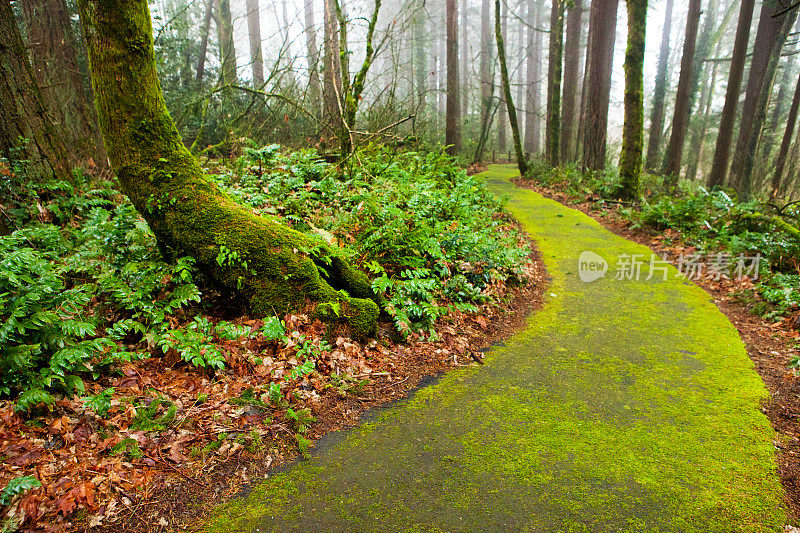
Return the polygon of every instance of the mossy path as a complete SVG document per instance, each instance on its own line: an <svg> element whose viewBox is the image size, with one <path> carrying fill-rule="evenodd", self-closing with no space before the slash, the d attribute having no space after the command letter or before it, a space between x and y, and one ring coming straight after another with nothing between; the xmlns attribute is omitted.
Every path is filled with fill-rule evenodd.
<svg viewBox="0 0 800 533"><path fill-rule="evenodd" d="M783 493L775 471L772 429L758 407L766 392L735 330L701 289L670 274L665 282L660 271L648 282L650 250L609 233L586 215L509 184L513 167L496 165L483 174L494 193L510 196L509 210L537 241L552 279L545 308L530 317L526 329L486 355L486 365L452 372L409 399L378 412L358 429L338 434L311 451L314 458L294 464L245 496L218 509L207 531L229 532L248 531L573 531L690 532L779 531L784 523ZM607 276L588 284L578 278L578 257L587 250L601 254L611 265ZM640 281L614 279L614 265L623 254L642 254L646 264Z"/></svg>

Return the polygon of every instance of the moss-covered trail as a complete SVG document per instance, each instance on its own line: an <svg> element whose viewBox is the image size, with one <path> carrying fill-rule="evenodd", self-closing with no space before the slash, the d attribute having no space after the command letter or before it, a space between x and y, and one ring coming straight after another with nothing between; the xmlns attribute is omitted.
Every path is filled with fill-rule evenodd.
<svg viewBox="0 0 800 533"><path fill-rule="evenodd" d="M665 282L660 271L648 282L650 250L607 232L589 217L509 183L514 167L495 165L484 174L493 192L510 196L509 209L536 240L553 279L544 308L530 318L526 329L486 355L486 365L452 372L409 399L381 411L361 427L338 435L312 453L313 457L271 477L249 494L218 509L208 527L208 531L465 531L574 531L689 532L780 531L785 520L782 491L774 466L773 432L758 405L766 393L735 330L701 289L670 274ZM578 257L586 250L597 252L611 264L607 276L588 284L578 278ZM614 280L614 264L626 254L643 254L642 280Z"/></svg>

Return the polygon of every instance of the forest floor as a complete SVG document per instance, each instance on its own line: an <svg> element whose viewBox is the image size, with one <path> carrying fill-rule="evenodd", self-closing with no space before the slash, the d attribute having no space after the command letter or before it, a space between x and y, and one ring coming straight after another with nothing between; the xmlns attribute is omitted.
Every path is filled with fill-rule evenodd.
<svg viewBox="0 0 800 533"><path fill-rule="evenodd" d="M486 354L485 365L451 372L406 400L379 411L355 429L324 439L307 460L296 462L223 506L214 514L207 531L380 531L450 529L473 531L520 530L629 531L779 531L787 523L782 490L774 468L773 430L757 405L767 394L735 329L699 287L676 278L677 270L669 268L671 279L646 281L580 280L575 270L580 252L593 249L620 257L644 253L647 249L606 230L585 215L509 183L513 167L491 166L483 176L495 194L510 196L509 210L536 242L551 278L542 309L528 320L525 329Z"/></svg>
<svg viewBox="0 0 800 533"><path fill-rule="evenodd" d="M797 316L775 321L762 318L751 311L749 301L741 297L742 291L753 285L746 279L740 282L730 279L716 280L706 276L693 281L712 297L715 304L736 327L759 374L770 392L770 397L763 402L762 408L779 437L774 442L777 452L777 461L783 487L786 492L790 518L795 522L800 521L800 402L800 378L796 369L790 367L791 360L800 354L800 327ZM620 215L621 204L604 202L592 197L576 197L557 188L544 186L528 180L515 179L514 183L518 186L536 191L546 197L583 212L617 235L647 246L659 257L665 256L673 264L677 264L680 256L693 255L697 249L682 242L680 234L674 230L659 231L646 227L632 228L632 223Z"/></svg>

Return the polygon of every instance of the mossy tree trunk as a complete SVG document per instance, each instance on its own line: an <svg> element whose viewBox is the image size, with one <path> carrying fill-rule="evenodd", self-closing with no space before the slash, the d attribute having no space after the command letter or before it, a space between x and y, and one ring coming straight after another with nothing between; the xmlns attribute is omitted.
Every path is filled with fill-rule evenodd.
<svg viewBox="0 0 800 533"><path fill-rule="evenodd" d="M217 28L219 42L221 71L221 78L223 85L233 85L237 83L237 64L234 40L233 22L230 5L230 0L215 0Z"/></svg>
<svg viewBox="0 0 800 533"><path fill-rule="evenodd" d="M666 0L666 11L662 34L653 98L653 106L650 121L650 131L646 162L647 171L655 171L658 166L665 115L665 103L668 81L667 75L670 50L670 38L674 0Z"/></svg>
<svg viewBox="0 0 800 533"><path fill-rule="evenodd" d="M624 112L623 141L620 165L620 173L621 181L620 196L626 199L635 199L638 195L639 183L642 161L644 126L643 81L647 9L648 0L627 0L628 26L628 39L624 66L625 74Z"/></svg>
<svg viewBox="0 0 800 533"><path fill-rule="evenodd" d="M500 0L495 0L495 32L501 73L502 85L509 122L512 130L513 139L517 162L520 173L524 176L526 172L527 168L526 162L522 147L516 110L514 105L510 88L508 71L500 15L501 15Z"/></svg>
<svg viewBox="0 0 800 533"><path fill-rule="evenodd" d="M88 45L96 107L108 154L124 191L149 224L162 247L189 254L222 288L238 295L249 307L253 314L263 316L312 307L321 317L348 323L355 334L365 336L374 333L378 311L367 278L341 258L335 250L285 226L280 219L255 215L226 196L205 174L184 145L166 108L156 72L150 15L147 0L80 0L81 19Z"/></svg>
<svg viewBox="0 0 800 533"><path fill-rule="evenodd" d="M563 66L563 37L565 0L552 0L549 43L548 76L546 137L546 153L549 164L554 167L560 165L561 115L561 86Z"/></svg>
<svg viewBox="0 0 800 533"><path fill-rule="evenodd" d="M29 61L28 56L9 2L0 2L0 78L0 157L24 161L28 178L45 181L53 179L69 179L68 157L64 143L50 119Z"/></svg>
<svg viewBox="0 0 800 533"><path fill-rule="evenodd" d="M575 151L576 147L579 88L579 77L581 53L582 18L583 10L582 0L574 0L569 9L566 25L566 36L564 50L563 90L562 113L561 160L566 163L572 163L575 159Z"/></svg>
<svg viewBox="0 0 800 533"><path fill-rule="evenodd" d="M447 85L446 118L446 142L448 153L454 156L461 152L460 86L458 40L458 5L455 0L447 0L446 4L447 30Z"/></svg>

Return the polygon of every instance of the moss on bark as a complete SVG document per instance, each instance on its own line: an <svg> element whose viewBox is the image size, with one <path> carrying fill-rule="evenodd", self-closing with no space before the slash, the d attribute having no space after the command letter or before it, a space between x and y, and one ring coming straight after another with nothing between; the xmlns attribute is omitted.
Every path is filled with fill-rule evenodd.
<svg viewBox="0 0 800 533"><path fill-rule="evenodd" d="M222 287L239 295L254 314L268 315L316 306L318 315L326 320L348 324L356 336L369 336L375 332L378 313L367 278L338 255L338 251L287 227L279 218L258 216L225 195L203 171L184 145L165 105L156 73L149 8L146 0L80 0L81 17L89 49L92 79L100 123L109 157L125 192L148 223L162 246L192 255L204 271ZM316 262L309 252L312 248L328 260Z"/></svg>

